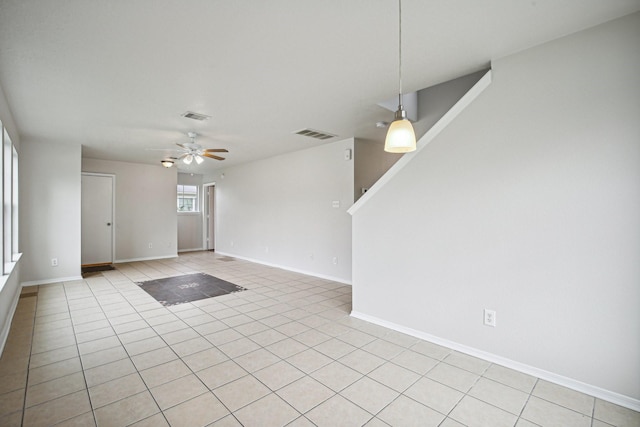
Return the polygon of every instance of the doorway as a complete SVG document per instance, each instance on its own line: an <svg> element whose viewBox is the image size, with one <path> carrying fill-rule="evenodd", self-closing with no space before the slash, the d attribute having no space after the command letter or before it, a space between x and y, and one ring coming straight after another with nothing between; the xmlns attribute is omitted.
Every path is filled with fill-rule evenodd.
<svg viewBox="0 0 640 427"><path fill-rule="evenodd" d="M114 245L114 211L114 186L115 176L106 174L82 173L81 184L81 262L82 266L89 266L111 264L114 259L113 253Z"/></svg>
<svg viewBox="0 0 640 427"><path fill-rule="evenodd" d="M204 219L205 225L203 229L204 231L204 246L206 250L215 251L215 184L204 184L205 193L205 206Z"/></svg>

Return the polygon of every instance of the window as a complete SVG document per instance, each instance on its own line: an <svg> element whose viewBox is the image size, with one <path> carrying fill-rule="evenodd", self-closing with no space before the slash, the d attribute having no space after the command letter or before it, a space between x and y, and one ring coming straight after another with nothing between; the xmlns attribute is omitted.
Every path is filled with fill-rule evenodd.
<svg viewBox="0 0 640 427"><path fill-rule="evenodd" d="M177 185L177 208L178 212L199 212L198 199L198 187L195 185Z"/></svg>

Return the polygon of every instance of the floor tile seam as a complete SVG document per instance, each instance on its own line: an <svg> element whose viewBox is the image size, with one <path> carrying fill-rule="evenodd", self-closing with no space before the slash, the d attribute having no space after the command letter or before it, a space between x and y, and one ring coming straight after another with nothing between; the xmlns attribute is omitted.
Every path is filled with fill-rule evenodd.
<svg viewBox="0 0 640 427"><path fill-rule="evenodd" d="M531 393L530 397L534 397L541 400L564 409L568 410L576 414L594 419L592 415L585 414L575 409L570 408L562 404L555 401L552 401L542 397L535 395ZM602 420L597 419L601 422ZM592 397L592 396L587 395L587 396ZM595 404L594 402L594 406L595 408Z"/></svg>
<svg viewBox="0 0 640 427"><path fill-rule="evenodd" d="M24 381L24 393L22 398L22 402L21 425L25 424L24 423L24 418L26 411L26 403L28 388L30 369L32 354L33 344L33 340L35 333L35 319L37 311L38 303L40 298L39 295L36 295L35 308L33 315L33 319L34 318L31 332L31 336L29 354L29 358L27 362L27 366L26 375ZM39 292L39 285L37 289Z"/></svg>
<svg viewBox="0 0 640 427"><path fill-rule="evenodd" d="M577 393L587 397L593 399L590 412L591 412L591 415L587 414L575 409L573 409L563 404L558 401L553 401L546 397L544 397L534 393L537 391L535 385L531 392L531 396L535 397L548 402L565 408L581 414L593 418L595 407L596 397L580 392L561 386L560 387L564 389L568 389L569 391ZM539 377L536 383L536 387L541 379Z"/></svg>
<svg viewBox="0 0 640 427"><path fill-rule="evenodd" d="M383 365L378 366L380 367L374 369L363 376L382 385L392 390L401 394L405 393L405 392L423 378L424 377L418 374L418 378L414 380L406 387L401 391L399 391L395 389L389 385L384 383L383 382L372 377L369 375L372 373L376 370Z"/></svg>
<svg viewBox="0 0 640 427"><path fill-rule="evenodd" d="M515 391L528 395L532 395L533 389L532 387L532 390L528 392L500 381L496 379L489 377L485 376L488 370L488 368L487 368L480 378L493 382L508 388ZM500 366L502 365L493 364L492 362L491 366Z"/></svg>

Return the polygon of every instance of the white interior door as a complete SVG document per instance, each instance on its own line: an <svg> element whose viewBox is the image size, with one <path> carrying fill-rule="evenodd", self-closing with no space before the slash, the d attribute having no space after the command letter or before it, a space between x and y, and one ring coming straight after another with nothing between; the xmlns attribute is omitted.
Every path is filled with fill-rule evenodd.
<svg viewBox="0 0 640 427"><path fill-rule="evenodd" d="M81 207L81 265L113 263L113 199L114 177L107 175L82 174Z"/></svg>
<svg viewBox="0 0 640 427"><path fill-rule="evenodd" d="M208 194L207 221L207 250L215 250L215 237L214 232L215 228L214 224L215 202L215 186L207 186L208 191L207 194Z"/></svg>

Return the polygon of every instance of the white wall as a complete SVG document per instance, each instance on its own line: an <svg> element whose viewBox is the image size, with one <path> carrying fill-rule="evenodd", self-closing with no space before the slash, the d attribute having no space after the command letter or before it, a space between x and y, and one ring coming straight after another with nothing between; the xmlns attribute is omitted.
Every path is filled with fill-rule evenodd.
<svg viewBox="0 0 640 427"><path fill-rule="evenodd" d="M23 254L21 262L21 279L24 284L47 283L81 277L81 203L81 146L29 140L22 140L19 170L20 247ZM58 267L51 267L51 258L58 258Z"/></svg>
<svg viewBox="0 0 640 427"><path fill-rule="evenodd" d="M203 231L202 212L204 211L202 190L202 175L196 174L178 173L178 184L191 185L196 185L199 190L199 212L195 213L178 212L177 216L178 238L178 251L199 250L203 250Z"/></svg>
<svg viewBox="0 0 640 427"><path fill-rule="evenodd" d="M113 173L116 177L116 195L114 224L115 228L115 262L136 260L177 257L177 215L176 211L177 183L177 169L159 166L92 159L82 159L82 172ZM152 248L148 247L151 242Z"/></svg>
<svg viewBox="0 0 640 427"><path fill-rule="evenodd" d="M353 215L353 273L354 313L474 349L587 384L591 391L598 391L637 408L640 400L640 111L640 14L636 14L496 61L493 65L493 84L449 126ZM497 328L482 326L483 308L497 310Z"/></svg>
<svg viewBox="0 0 640 427"><path fill-rule="evenodd" d="M344 282L351 283L351 218L346 212L353 202L353 160L344 160L344 150L354 148L353 138L221 170L216 176L205 177L204 182L216 182L216 252L224 253ZM332 207L333 200L339 202L339 208ZM224 179L219 178L221 173L225 175Z"/></svg>

